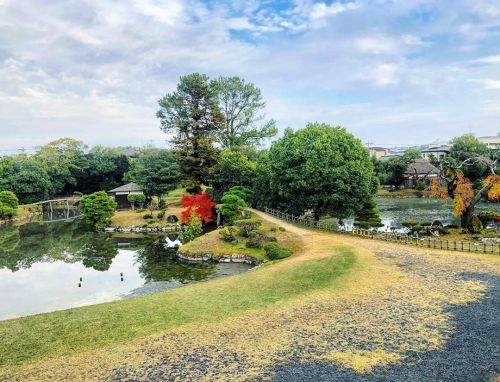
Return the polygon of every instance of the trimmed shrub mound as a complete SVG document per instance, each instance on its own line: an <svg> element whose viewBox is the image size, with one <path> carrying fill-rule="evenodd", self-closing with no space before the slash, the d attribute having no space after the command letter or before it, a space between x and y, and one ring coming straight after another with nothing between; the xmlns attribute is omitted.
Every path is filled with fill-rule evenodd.
<svg viewBox="0 0 500 382"><path fill-rule="evenodd" d="M264 247L265 252L267 257L272 260L281 259L286 258L292 255L293 251L287 248L285 248L274 242L270 242L272 243L267 243Z"/></svg>

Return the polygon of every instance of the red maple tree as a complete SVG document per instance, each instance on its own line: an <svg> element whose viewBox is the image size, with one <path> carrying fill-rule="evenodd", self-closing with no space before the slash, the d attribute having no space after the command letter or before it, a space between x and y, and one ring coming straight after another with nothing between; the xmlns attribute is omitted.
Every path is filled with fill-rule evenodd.
<svg viewBox="0 0 500 382"><path fill-rule="evenodd" d="M182 223L186 223L190 221L192 214L195 214L200 220L204 224L206 224L213 221L213 209L216 204L208 193L199 193L201 194L189 195L183 195L182 200L182 207L184 208L182 212L181 219Z"/></svg>

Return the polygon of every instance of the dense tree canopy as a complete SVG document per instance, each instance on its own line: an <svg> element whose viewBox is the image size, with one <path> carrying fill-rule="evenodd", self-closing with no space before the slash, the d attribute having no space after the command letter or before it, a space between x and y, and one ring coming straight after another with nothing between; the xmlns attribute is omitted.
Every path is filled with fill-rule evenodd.
<svg viewBox="0 0 500 382"><path fill-rule="evenodd" d="M51 184L51 195L60 194L67 188L74 188L77 183L76 178L83 172L84 159L86 146L80 141L68 138L63 138L51 142L48 144L39 148L33 159L38 164L42 167L49 176Z"/></svg>
<svg viewBox="0 0 500 382"><path fill-rule="evenodd" d="M196 193L200 191L202 185L208 182L213 166L217 161L216 137L224 127L224 117L219 107L216 88L209 83L208 76L196 73L181 77L176 91L168 94L158 101L160 108L157 115L161 122L161 130L173 134L172 142L174 146L174 151L184 174L186 186Z"/></svg>
<svg viewBox="0 0 500 382"><path fill-rule="evenodd" d="M284 136L273 144L270 150L268 163L270 192L275 194L280 207L292 213L301 214L306 210L313 210L316 218L325 213L341 218L348 217L361 208L364 203L375 193L378 185L374 172L373 164L366 149L362 145L360 141L341 127L333 127L327 124L311 123L304 129L296 131L287 128Z"/></svg>
<svg viewBox="0 0 500 382"><path fill-rule="evenodd" d="M212 178L212 185L214 190L213 194L216 201L220 200L223 193L227 191L234 186L240 186L251 187L255 178L256 163L249 160L249 159L242 151L226 150L222 151L218 162L214 167Z"/></svg>
<svg viewBox="0 0 500 382"><path fill-rule="evenodd" d="M461 163L471 158L475 158L479 157L486 158L490 157L490 151L487 146L479 141L478 139L471 135L464 135L454 138L451 142L452 146L451 146L449 159L455 164ZM473 182L484 177L488 174L488 166L485 162L480 160L481 161L469 161L464 163L461 169L464 176Z"/></svg>
<svg viewBox="0 0 500 382"><path fill-rule="evenodd" d="M225 118L224 123L224 127L218 134L219 139L223 147L233 149L240 148L246 146L258 145L264 139L275 136L277 132L275 121L271 120L264 122L265 116L262 112L266 104L262 97L261 92L253 83L247 83L242 79L238 77L221 77L213 83L217 91L220 107Z"/></svg>
<svg viewBox="0 0 500 382"><path fill-rule="evenodd" d="M76 191L84 193L90 193L101 190L109 190L117 187L123 184L123 180L124 174L128 172L130 167L129 159L124 155L120 149L100 146L96 146L91 149L84 157L82 161L81 170L76 176L76 185L72 188Z"/></svg>
<svg viewBox="0 0 500 382"><path fill-rule="evenodd" d="M0 191L5 190L14 192L18 198L20 203L31 203L42 200L47 199L51 188L51 182L49 176L43 168L31 158L24 155L20 155L15 157L7 157L0 159Z"/></svg>
<svg viewBox="0 0 500 382"><path fill-rule="evenodd" d="M143 187L145 194L150 197L156 195L160 201L162 195L176 188L180 181L182 174L179 165L170 151L163 149L151 148L141 149L141 155L133 162L131 170L128 176L131 180Z"/></svg>

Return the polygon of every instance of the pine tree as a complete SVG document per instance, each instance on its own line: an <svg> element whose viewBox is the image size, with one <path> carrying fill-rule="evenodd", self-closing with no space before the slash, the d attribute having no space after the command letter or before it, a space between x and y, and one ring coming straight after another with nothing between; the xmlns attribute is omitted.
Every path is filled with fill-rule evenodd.
<svg viewBox="0 0 500 382"><path fill-rule="evenodd" d="M197 73L182 76L175 92L168 94L159 101L160 109L157 113L157 117L161 120L161 129L165 132L172 132L174 136L171 141L174 146L174 153L184 174L184 182L190 192L199 193L202 185L207 183L218 157L218 152L215 146L217 135L224 127L224 117L219 108L217 96L217 89L209 83L208 76Z"/></svg>
<svg viewBox="0 0 500 382"><path fill-rule="evenodd" d="M354 225L361 228L367 229L374 228L378 228L383 226L380 216L379 211L376 207L376 203L372 198L370 200L364 203L362 208L356 214Z"/></svg>

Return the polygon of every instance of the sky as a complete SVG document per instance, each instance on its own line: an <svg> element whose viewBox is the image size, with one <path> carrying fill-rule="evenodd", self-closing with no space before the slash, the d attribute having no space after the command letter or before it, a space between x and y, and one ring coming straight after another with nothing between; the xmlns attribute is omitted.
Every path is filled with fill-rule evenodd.
<svg viewBox="0 0 500 382"><path fill-rule="evenodd" d="M287 1L191 0L0 0L0 151L29 149L61 137L77 138L90 145L166 145L167 136L159 129L159 122L155 116L158 100L176 87L180 76L194 72L204 73L213 78L237 75L260 88L267 103L265 111L268 118L275 118L281 133L287 126L297 130L314 121L343 126L367 144L388 146L443 142L461 134L494 135L500 130L500 0L360 0L326 1L298 0Z"/></svg>

